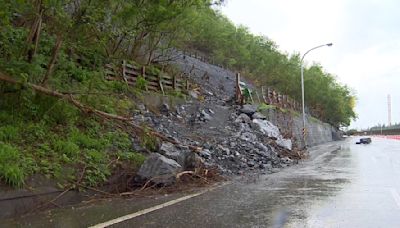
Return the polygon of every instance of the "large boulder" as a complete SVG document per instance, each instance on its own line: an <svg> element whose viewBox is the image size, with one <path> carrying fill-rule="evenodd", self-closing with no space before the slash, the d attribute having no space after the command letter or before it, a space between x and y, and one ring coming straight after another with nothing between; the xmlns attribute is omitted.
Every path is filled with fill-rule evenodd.
<svg viewBox="0 0 400 228"><path fill-rule="evenodd" d="M251 142L253 142L257 140L257 136L254 134L249 132L245 132L241 134L240 139Z"/></svg>
<svg viewBox="0 0 400 228"><path fill-rule="evenodd" d="M203 149L203 150L199 152L200 156L206 159L210 159L211 157L211 151L208 149Z"/></svg>
<svg viewBox="0 0 400 228"><path fill-rule="evenodd" d="M208 121L212 120L212 118L210 114L209 114L204 110L202 110L200 114L200 116L203 120L204 118L204 121Z"/></svg>
<svg viewBox="0 0 400 228"><path fill-rule="evenodd" d="M261 132L265 134L269 137L272 138L277 139L282 136L281 135L278 127L277 127L270 122L266 120L257 119L253 119L253 121L252 122L257 126Z"/></svg>
<svg viewBox="0 0 400 228"><path fill-rule="evenodd" d="M278 145L288 150L292 150L292 141L289 139L285 139L280 133L279 128L274 125L270 122L266 120L257 119L253 119L253 123L262 133L275 140L276 140L277 145Z"/></svg>
<svg viewBox="0 0 400 228"><path fill-rule="evenodd" d="M246 114L245 113L241 113L235 120L234 122L237 123L249 123L251 122L251 118Z"/></svg>
<svg viewBox="0 0 400 228"><path fill-rule="evenodd" d="M258 112L256 112L252 115L252 119L260 119L264 120L268 118L264 115Z"/></svg>
<svg viewBox="0 0 400 228"><path fill-rule="evenodd" d="M190 170L200 166L202 162L201 158L195 153L191 151L187 148L178 147L173 144L169 142L163 142L159 150L159 153L170 159L174 160L175 161L185 170Z"/></svg>
<svg viewBox="0 0 400 228"><path fill-rule="evenodd" d="M285 139L281 137L276 140L277 145L278 145L288 150L292 150L292 141L289 139Z"/></svg>
<svg viewBox="0 0 400 228"><path fill-rule="evenodd" d="M189 94L192 98L197 100L198 99L200 95L197 91L191 90L190 89Z"/></svg>
<svg viewBox="0 0 400 228"><path fill-rule="evenodd" d="M186 151L185 164L184 166L185 170L194 170L197 168L202 167L204 163L204 159L199 155L191 151Z"/></svg>
<svg viewBox="0 0 400 228"><path fill-rule="evenodd" d="M240 110L241 113L244 113L250 116L252 116L257 110L258 106L257 105L253 105L248 104L244 105L243 106Z"/></svg>
<svg viewBox="0 0 400 228"><path fill-rule="evenodd" d="M176 180L176 174L182 171L182 166L175 161L157 153L152 153L146 160L140 168L138 172L137 171L137 176L140 181L145 181L150 180L155 183L165 185L165 186L174 184Z"/></svg>
<svg viewBox="0 0 400 228"><path fill-rule="evenodd" d="M184 156L178 148L173 144L169 142L163 142L161 145L159 150L158 151L158 152L166 157L174 160L180 164L182 166L184 163L185 158Z"/></svg>
<svg viewBox="0 0 400 228"><path fill-rule="evenodd" d="M163 115L167 115L169 114L171 109L170 110L170 106L166 103L163 103L160 107L160 113L165 114Z"/></svg>

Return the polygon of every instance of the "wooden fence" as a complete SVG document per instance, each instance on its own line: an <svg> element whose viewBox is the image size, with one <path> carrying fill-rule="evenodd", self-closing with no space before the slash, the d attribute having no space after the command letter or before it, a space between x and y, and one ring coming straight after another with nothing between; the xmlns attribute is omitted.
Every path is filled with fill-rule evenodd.
<svg viewBox="0 0 400 228"><path fill-rule="evenodd" d="M297 111L301 111L301 104L294 100L290 97L288 95L284 95L269 87L268 86L266 90L262 87L262 93L263 101L267 104L269 104L277 106L281 108L294 110Z"/></svg>
<svg viewBox="0 0 400 228"><path fill-rule="evenodd" d="M224 65L216 62L214 57L210 57L206 55L196 51L186 50L182 50L182 56L185 58L187 56L194 58L206 63L214 65L227 70L228 69L227 66Z"/></svg>
<svg viewBox="0 0 400 228"><path fill-rule="evenodd" d="M256 90L254 90L257 99L260 104L262 98L263 103L274 105L281 108L290 109L298 112L302 112L302 108L301 104L287 95L282 94L270 87L265 88L261 86L261 98ZM182 52L183 56L189 56L210 64L215 64L214 58L208 57L198 52L189 51L184 49ZM243 92L240 86L240 75L238 72L236 78L236 83L235 98L237 103L244 104L244 99ZM313 116L319 118L321 118L320 112L315 109L310 108L306 107L307 112ZM251 93L249 99L253 103L255 98L252 97ZM219 64L216 65L222 68L227 69L225 66Z"/></svg>
<svg viewBox="0 0 400 228"><path fill-rule="evenodd" d="M254 91L256 94L259 102L263 102L269 105L273 105L281 108L288 109L289 109L300 112L301 110L301 104L296 101L288 96L289 95L284 95L269 87L265 88L261 86L261 99L258 95L258 91ZM245 99L242 90L240 83L241 82L239 73L236 74L235 98L237 103L243 104ZM253 98L252 97L248 98L253 102Z"/></svg>
<svg viewBox="0 0 400 228"><path fill-rule="evenodd" d="M129 85L133 86L137 86L138 77L142 77L145 81L144 85L146 91L161 91L164 95L167 90L178 91L187 91L189 88L189 83L187 79L185 80L176 77L176 75L170 76L163 72L156 74L150 71L146 70L146 66L139 67L126 63L124 60L121 65L114 65L108 64L105 66L106 70L106 79L109 80L125 81Z"/></svg>

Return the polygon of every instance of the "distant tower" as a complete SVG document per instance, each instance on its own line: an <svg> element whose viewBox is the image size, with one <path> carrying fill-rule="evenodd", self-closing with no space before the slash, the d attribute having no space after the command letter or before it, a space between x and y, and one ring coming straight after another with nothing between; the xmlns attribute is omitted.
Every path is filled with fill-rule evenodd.
<svg viewBox="0 0 400 228"><path fill-rule="evenodd" d="M391 126L391 96L389 93L387 97L388 103L388 126Z"/></svg>

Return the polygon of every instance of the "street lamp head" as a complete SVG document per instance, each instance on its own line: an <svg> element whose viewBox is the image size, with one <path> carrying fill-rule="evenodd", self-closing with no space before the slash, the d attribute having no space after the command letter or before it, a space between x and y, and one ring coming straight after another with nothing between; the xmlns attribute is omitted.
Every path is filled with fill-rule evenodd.
<svg viewBox="0 0 400 228"><path fill-rule="evenodd" d="M326 46L332 46L333 44L334 43L330 43L326 44Z"/></svg>

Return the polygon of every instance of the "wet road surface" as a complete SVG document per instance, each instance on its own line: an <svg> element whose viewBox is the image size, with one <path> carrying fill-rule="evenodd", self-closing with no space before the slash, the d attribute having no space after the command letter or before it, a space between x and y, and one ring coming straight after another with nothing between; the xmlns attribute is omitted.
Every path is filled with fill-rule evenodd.
<svg viewBox="0 0 400 228"><path fill-rule="evenodd" d="M300 164L269 175L256 177L246 181L236 181L221 187L216 188L203 194L113 225L110 227L400 227L400 141L374 138L372 144L366 145L355 145L356 137L343 142L320 146L312 149L310 159ZM4 224L12 226L19 225L25 226L68 227L93 225L182 197L182 195L173 195L154 199L141 201L118 200L107 202L102 205L90 206L73 210L58 210L44 216L30 216ZM342 148L337 151L338 145Z"/></svg>

